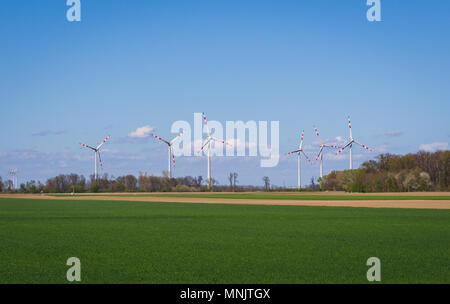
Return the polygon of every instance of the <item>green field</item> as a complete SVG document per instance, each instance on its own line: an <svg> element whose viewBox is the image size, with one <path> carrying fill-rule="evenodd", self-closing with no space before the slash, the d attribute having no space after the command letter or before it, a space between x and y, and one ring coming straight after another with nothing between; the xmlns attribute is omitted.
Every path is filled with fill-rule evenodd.
<svg viewBox="0 0 450 304"><path fill-rule="evenodd" d="M350 195L346 194L332 195L308 194L290 194L282 193L284 194L261 193L246 193L242 194L238 193L220 193L196 194L184 193L178 194L174 193L162 194L140 194L136 193L124 194L112 194L108 193L102 194L98 195L116 197L177 197L200 198L211 198L234 199L255 199L259 200L263 199L270 200L338 200L342 201L357 200L450 200L450 196L441 196L426 195L422 196L416 195ZM73 195L67 194L54 194L50 196L63 197L68 197ZM75 194L79 196L88 196L93 194Z"/></svg>
<svg viewBox="0 0 450 304"><path fill-rule="evenodd" d="M389 209L332 207L268 206L96 201L42 200L12 199L0 198L0 283L66 283L66 258L74 256L81 259L82 283L365 283L367 267L364 262L373 255L381 259L382 283L450 283L450 210Z"/></svg>

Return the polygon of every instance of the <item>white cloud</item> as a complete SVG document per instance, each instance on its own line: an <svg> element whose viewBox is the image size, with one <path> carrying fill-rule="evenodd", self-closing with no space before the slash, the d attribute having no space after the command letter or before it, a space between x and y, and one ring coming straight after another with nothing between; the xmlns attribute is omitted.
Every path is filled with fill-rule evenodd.
<svg viewBox="0 0 450 304"><path fill-rule="evenodd" d="M422 144L419 146L419 150L427 151L430 152L440 150L447 150L448 146L448 143L446 142L433 142L435 143L426 144Z"/></svg>
<svg viewBox="0 0 450 304"><path fill-rule="evenodd" d="M373 148L373 152L378 153L384 153L389 152L389 148L388 145L384 144L380 145L378 145L374 147Z"/></svg>
<svg viewBox="0 0 450 304"><path fill-rule="evenodd" d="M347 141L344 137L340 136L338 136L334 139L339 143L343 143Z"/></svg>
<svg viewBox="0 0 450 304"><path fill-rule="evenodd" d="M324 158L337 161L347 159L349 159L349 154L344 152L341 153L337 155L334 153L326 153L324 157ZM366 154L353 154L353 156L352 156L354 160L364 159L368 157Z"/></svg>
<svg viewBox="0 0 450 304"><path fill-rule="evenodd" d="M133 138L144 138L148 137L155 128L148 125L141 127L138 128L134 131L128 134L128 137Z"/></svg>
<svg viewBox="0 0 450 304"><path fill-rule="evenodd" d="M60 135L66 133L66 131L62 129L60 130L45 130L38 132L32 134L32 136L40 136L40 137L52 135Z"/></svg>
<svg viewBox="0 0 450 304"><path fill-rule="evenodd" d="M395 130L391 130L386 132L383 134L386 136L392 137L395 137L403 135L403 132L401 131Z"/></svg>

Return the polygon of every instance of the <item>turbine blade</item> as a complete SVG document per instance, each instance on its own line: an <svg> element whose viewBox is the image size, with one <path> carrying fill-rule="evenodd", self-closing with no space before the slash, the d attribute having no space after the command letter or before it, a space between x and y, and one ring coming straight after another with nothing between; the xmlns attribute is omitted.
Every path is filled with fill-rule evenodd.
<svg viewBox="0 0 450 304"><path fill-rule="evenodd" d="M99 157L100 167L101 165L101 169L103 172L103 165L101 157L100 152L97 152Z"/></svg>
<svg viewBox="0 0 450 304"><path fill-rule="evenodd" d="M110 135L106 137L100 145L96 148L97 150L101 148L111 136Z"/></svg>
<svg viewBox="0 0 450 304"><path fill-rule="evenodd" d="M318 159L319 159L320 155L323 151L323 145L320 149L318 154L315 160L316 163Z"/></svg>
<svg viewBox="0 0 450 304"><path fill-rule="evenodd" d="M211 137L211 139L214 139L212 140L217 141L223 144L227 145L232 146L231 144L221 139L215 138L216 137Z"/></svg>
<svg viewBox="0 0 450 304"><path fill-rule="evenodd" d="M151 136L152 136L157 139L169 145L170 145L170 143L162 138L158 136L157 136L152 133Z"/></svg>
<svg viewBox="0 0 450 304"><path fill-rule="evenodd" d="M173 152L173 150L171 147L172 153L171 152L173 164L174 170L175 168L175 156Z"/></svg>
<svg viewBox="0 0 450 304"><path fill-rule="evenodd" d="M180 133L174 138L170 141L170 145L171 145L177 140L184 134L184 130L183 129L181 133Z"/></svg>
<svg viewBox="0 0 450 304"><path fill-rule="evenodd" d="M340 154L342 151L352 143L352 141L351 141L348 143L343 147L339 149L336 153L336 155Z"/></svg>
<svg viewBox="0 0 450 304"><path fill-rule="evenodd" d="M348 116L349 129L350 135L350 139L353 139L352 134L352 130L351 125L350 116Z"/></svg>
<svg viewBox="0 0 450 304"><path fill-rule="evenodd" d="M88 145L81 143L79 144L82 145L84 147L91 149L95 151L96 149Z"/></svg>
<svg viewBox="0 0 450 304"><path fill-rule="evenodd" d="M372 151L374 150L368 147L363 144L361 144L358 142L354 141L354 142L364 148L370 152L374 152Z"/></svg>
<svg viewBox="0 0 450 304"><path fill-rule="evenodd" d="M312 165L312 163L306 153L302 150L301 149L301 153L304 153L302 154L306 157L307 161L311 164L309 165Z"/></svg>
<svg viewBox="0 0 450 304"><path fill-rule="evenodd" d="M203 111L202 115L205 126L209 137L211 136L211 134L209 128L207 124L207 119L205 114Z"/></svg>
<svg viewBox="0 0 450 304"><path fill-rule="evenodd" d="M317 136L319 139L321 145L323 145L322 139L320 138L317 127L315 126L314 125L315 132Z"/></svg>
<svg viewBox="0 0 450 304"><path fill-rule="evenodd" d="M304 134L304 130L302 130L301 139L299 147L299 151L300 150L302 149Z"/></svg>
<svg viewBox="0 0 450 304"><path fill-rule="evenodd" d="M301 150L297 150L293 151L286 153L288 155L301 152Z"/></svg>
<svg viewBox="0 0 450 304"><path fill-rule="evenodd" d="M197 153L197 154L201 153L211 140L211 138L209 138L204 144L201 148Z"/></svg>

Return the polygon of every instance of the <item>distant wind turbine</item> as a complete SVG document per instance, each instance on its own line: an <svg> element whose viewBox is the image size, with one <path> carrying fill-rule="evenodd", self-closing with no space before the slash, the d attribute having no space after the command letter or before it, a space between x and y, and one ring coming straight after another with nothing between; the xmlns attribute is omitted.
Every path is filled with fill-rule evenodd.
<svg viewBox="0 0 450 304"><path fill-rule="evenodd" d="M349 147L350 162L349 165L350 170L353 169L352 160L352 149L353 143L359 145L365 149L371 152L373 152L373 150L363 144L361 144L355 140L354 139L352 135L352 129L350 120L350 116L348 116L349 132L350 136L349 141L346 145L339 150L337 151L336 155L339 155L345 148Z"/></svg>
<svg viewBox="0 0 450 304"><path fill-rule="evenodd" d="M320 149L318 154L315 160L316 163L320 156L320 178L324 177L323 176L323 152L324 148L340 148L337 146L333 145L329 145L323 144L323 142L319 135L318 130L316 126L314 126L314 128L315 132L319 139L320 143Z"/></svg>
<svg viewBox="0 0 450 304"><path fill-rule="evenodd" d="M207 137L203 144L201 148L197 153L198 154L202 152L206 147L207 151L207 189L210 190L211 188L211 157L210 152L211 148L211 144L213 141L218 142L219 142L226 145L231 145L223 140L216 138L212 136L211 135L207 122L206 116L204 112L202 114L204 123L207 133Z"/></svg>
<svg viewBox="0 0 450 304"><path fill-rule="evenodd" d="M95 148L85 144L81 143L79 144L94 151L94 180L97 180L98 178L97 165L99 160L101 168L103 169L103 166L100 153L100 149L106 142L111 136L109 136L105 138L102 143Z"/></svg>
<svg viewBox="0 0 450 304"><path fill-rule="evenodd" d="M309 163L311 164L311 162L306 154L303 150L303 146L304 130L302 130L301 138L299 146L297 150L290 152L286 153L289 155L292 154L297 153L298 171L298 190L302 189L301 188L301 153L303 153Z"/></svg>
<svg viewBox="0 0 450 304"><path fill-rule="evenodd" d="M163 142L168 145L168 177L171 178L172 178L172 161L173 163L173 167L175 170L175 157L173 153L173 144L183 135L184 131L183 129L183 131L170 141L168 141L160 137L153 134L151 134L153 137Z"/></svg>

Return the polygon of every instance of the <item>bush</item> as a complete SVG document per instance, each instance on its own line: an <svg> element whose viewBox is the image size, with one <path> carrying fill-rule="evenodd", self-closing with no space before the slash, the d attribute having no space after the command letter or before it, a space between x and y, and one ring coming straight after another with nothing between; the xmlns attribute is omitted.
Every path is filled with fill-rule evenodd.
<svg viewBox="0 0 450 304"><path fill-rule="evenodd" d="M194 190L190 187L185 185L178 185L175 187L175 191L180 192L191 192Z"/></svg>
<svg viewBox="0 0 450 304"><path fill-rule="evenodd" d="M100 190L100 184L96 181L95 181L91 183L90 188L90 192L94 193L98 193Z"/></svg>

